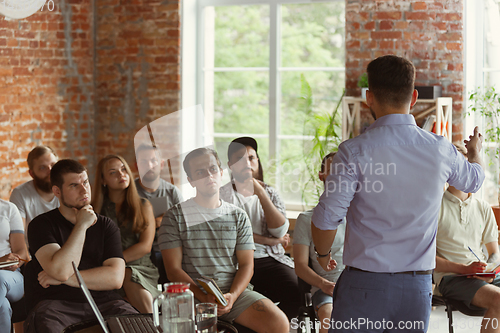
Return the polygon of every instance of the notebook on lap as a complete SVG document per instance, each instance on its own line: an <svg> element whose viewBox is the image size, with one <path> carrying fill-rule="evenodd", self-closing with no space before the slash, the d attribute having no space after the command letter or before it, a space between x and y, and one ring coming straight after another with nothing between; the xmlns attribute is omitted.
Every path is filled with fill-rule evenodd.
<svg viewBox="0 0 500 333"><path fill-rule="evenodd" d="M161 333L161 331L154 326L151 317L135 316L134 315L128 316L111 317L106 321L103 317L82 277L74 262L72 262L73 267L78 283L96 316L101 327L105 333L146 333Z"/></svg>

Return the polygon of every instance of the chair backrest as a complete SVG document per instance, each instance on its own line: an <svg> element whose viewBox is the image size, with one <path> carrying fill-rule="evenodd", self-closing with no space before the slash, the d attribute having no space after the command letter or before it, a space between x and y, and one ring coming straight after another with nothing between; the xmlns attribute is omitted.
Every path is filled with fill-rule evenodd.
<svg viewBox="0 0 500 333"><path fill-rule="evenodd" d="M306 282L297 276L298 282L298 287L300 295L301 303L298 313L299 313L298 318L299 322L306 320L306 322L313 323L313 328L309 327L309 325L306 325L306 332L313 332L317 333L319 330L319 323L316 319L316 315L312 304L311 285ZM311 263L309 260L309 267Z"/></svg>
<svg viewBox="0 0 500 333"><path fill-rule="evenodd" d="M299 277L297 277L299 290L301 294L304 293L310 293L311 291L311 285L306 282Z"/></svg>
<svg viewBox="0 0 500 333"><path fill-rule="evenodd" d="M21 299L15 302L10 302L12 311L11 322L14 323L23 322L27 317L28 312L26 308L26 303L24 295ZM27 264L25 264L21 266L21 270L20 270L24 278L24 274L25 268Z"/></svg>
<svg viewBox="0 0 500 333"><path fill-rule="evenodd" d="M298 282L298 287L300 295L301 303L303 306L308 307L312 305L312 299L311 301L312 296L310 292L311 290L311 285L306 282L300 278L298 277L297 276Z"/></svg>
<svg viewBox="0 0 500 333"><path fill-rule="evenodd" d="M12 315L11 319L12 323L16 323L24 321L27 317L28 312L27 311L24 297L19 300L19 301L11 303Z"/></svg>
<svg viewBox="0 0 500 333"><path fill-rule="evenodd" d="M36 261L32 260L22 266L25 266L23 276L24 274L24 292L25 290L24 296L26 307L26 311L29 313L34 306L34 296L37 292L36 288L39 283L36 278L37 274L35 274L35 262Z"/></svg>
<svg viewBox="0 0 500 333"><path fill-rule="evenodd" d="M312 305L311 296L312 298L311 291L311 285L299 277L297 276L298 283L298 287L300 295L301 300L303 301L302 304L307 307ZM308 265L312 269L312 265L311 258L309 258Z"/></svg>

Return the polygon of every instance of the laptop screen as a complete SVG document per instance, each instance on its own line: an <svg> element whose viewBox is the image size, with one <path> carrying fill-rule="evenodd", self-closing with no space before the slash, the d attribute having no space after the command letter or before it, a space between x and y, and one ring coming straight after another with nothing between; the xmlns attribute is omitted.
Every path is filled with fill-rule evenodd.
<svg viewBox="0 0 500 333"><path fill-rule="evenodd" d="M80 273L76 266L74 262L72 262L73 267L78 283L80 286L91 307L97 318L104 332L105 333L109 333L109 331L103 317L94 300Z"/></svg>

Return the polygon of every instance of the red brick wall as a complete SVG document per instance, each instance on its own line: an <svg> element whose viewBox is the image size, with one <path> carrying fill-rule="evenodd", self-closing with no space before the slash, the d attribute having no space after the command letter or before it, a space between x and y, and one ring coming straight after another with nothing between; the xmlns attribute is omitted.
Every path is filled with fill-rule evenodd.
<svg viewBox="0 0 500 333"><path fill-rule="evenodd" d="M346 92L348 96L360 96L360 90L357 86L357 81L371 59L387 54L394 54L405 57L413 62L417 70L416 79L416 85L441 85L443 89L443 96L453 97L453 141L462 140L462 114L464 105L463 40L463 0L432 0L420 1L412 0L402 1L388 0L382 1L346 0Z"/></svg>
<svg viewBox="0 0 500 333"><path fill-rule="evenodd" d="M180 109L180 0L145 0L129 2L114 0L101 0L96 2L96 117L96 155L100 158L111 152L123 155L132 167L135 159L133 138L137 131L150 122ZM157 143L162 147L177 151L179 146L180 120L173 119L169 122L167 131L168 135Z"/></svg>
<svg viewBox="0 0 500 333"><path fill-rule="evenodd" d="M50 12L46 9L26 19L9 21L0 17L0 198L8 199L12 188L27 180L31 179L27 172L26 158L29 151L38 144L50 145L60 157L72 157L80 160L87 165L92 161L94 116L93 103L94 96L93 79L93 45L91 0L56 1L54 11Z"/></svg>
<svg viewBox="0 0 500 333"><path fill-rule="evenodd" d="M180 108L180 33L180 0L137 0L133 1L107 0L55 1L55 11L38 13L27 19L16 21L0 20L0 198L8 198L12 188L29 179L25 160L28 152L37 144L47 144L53 147L60 157L80 158L92 171L97 159L111 152L124 155L129 162L134 163L133 138L137 131L148 123ZM442 84L444 96L451 96L454 100L454 140L460 140L462 131L463 79L463 0L414 1L388 1L346 0L346 86L348 95L360 95L355 83L370 60L380 55L391 53L405 56L417 65L417 84ZM179 141L179 119L172 119L165 131L169 137L159 144L175 152ZM93 27L95 21L95 38Z"/></svg>
<svg viewBox="0 0 500 333"><path fill-rule="evenodd" d="M38 144L45 144L54 148L59 157L77 158L87 166L92 176L98 159L111 152L124 155L133 167L134 162L133 139L136 132L146 124L180 108L180 32L179 1L140 0L125 3L118 0L90 0L68 1L56 1L54 11L39 12L26 19L9 21L0 17L0 198L7 199L14 187L30 179L27 170L26 158L29 151ZM168 123L168 139L163 139L162 145L176 152L179 146L179 120L175 118ZM94 35L94 21L97 28Z"/></svg>

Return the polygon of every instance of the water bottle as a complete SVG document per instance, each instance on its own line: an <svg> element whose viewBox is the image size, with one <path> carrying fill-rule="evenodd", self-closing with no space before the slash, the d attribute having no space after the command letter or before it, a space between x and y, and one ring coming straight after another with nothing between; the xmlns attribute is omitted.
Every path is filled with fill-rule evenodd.
<svg viewBox="0 0 500 333"><path fill-rule="evenodd" d="M189 283L183 283L175 282L173 283L166 283L164 286L165 292L160 295L153 300L153 322L156 327L161 327L164 333L195 333L194 300L193 294L189 289ZM162 309L161 320L159 314L159 309L160 304Z"/></svg>

